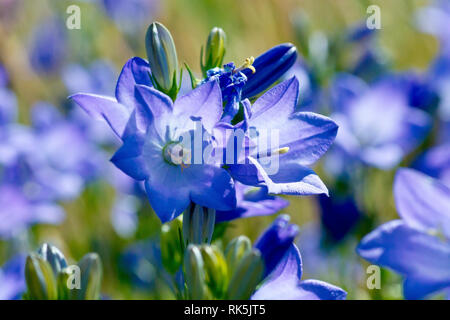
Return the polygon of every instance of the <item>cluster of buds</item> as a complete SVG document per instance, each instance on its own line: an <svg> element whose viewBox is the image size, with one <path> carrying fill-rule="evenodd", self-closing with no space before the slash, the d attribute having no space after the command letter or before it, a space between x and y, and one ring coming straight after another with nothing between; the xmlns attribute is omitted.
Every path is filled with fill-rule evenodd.
<svg viewBox="0 0 450 320"><path fill-rule="evenodd" d="M37 253L30 253L26 259L25 274L27 289L23 299L34 300L97 300L100 296L102 273L102 267L100 257L95 253L89 253L82 258L77 265L69 266L64 256L59 249L54 246L47 244L43 244Z"/></svg>
<svg viewBox="0 0 450 320"><path fill-rule="evenodd" d="M250 240L244 237L240 237L230 242L224 253L217 245L189 245L186 250L184 260L184 271L186 279L186 288L187 292L186 296L191 299L249 299L256 288L263 278L264 272L264 263L258 250L251 247Z"/></svg>

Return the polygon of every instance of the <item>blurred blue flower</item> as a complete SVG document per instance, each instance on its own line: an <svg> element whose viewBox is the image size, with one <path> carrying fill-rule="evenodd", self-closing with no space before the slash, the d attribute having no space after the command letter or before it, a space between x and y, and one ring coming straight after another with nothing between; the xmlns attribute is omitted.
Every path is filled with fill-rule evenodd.
<svg viewBox="0 0 450 320"><path fill-rule="evenodd" d="M20 186L8 184L2 182L0 186L0 239L9 239L17 236L22 232L26 231L29 226L36 224L58 224L62 222L65 216L64 210L59 206L51 202L36 199L32 196L27 196L27 192L32 193L29 189L33 187L26 185L21 188Z"/></svg>
<svg viewBox="0 0 450 320"><path fill-rule="evenodd" d="M117 78L117 73L115 67L110 61L104 60L95 60L89 64L89 66L85 67L79 64L70 64L64 67L62 71L62 79L69 93L74 94L80 92L89 92L106 95L112 95L114 92L114 84L111 80Z"/></svg>
<svg viewBox="0 0 450 320"><path fill-rule="evenodd" d="M338 126L329 118L310 112L295 112L297 106L299 93L299 81L294 77L272 88L264 94L250 107L248 100L244 100L245 110L245 120L236 126L246 129L251 140L250 144L257 147L251 148L242 148L245 152L239 155L238 164L230 164L228 167L233 178L247 185L260 186L266 186L270 194L310 195L328 193L327 188L316 174L308 167L318 160L332 144L337 133Z"/></svg>
<svg viewBox="0 0 450 320"><path fill-rule="evenodd" d="M96 60L85 67L78 64L70 64L63 68L62 73L62 78L67 90L71 95L80 92L89 92L101 95L112 95L114 92L114 84L111 80L117 78L117 73L115 68L110 61L104 60ZM102 123L95 121L93 122L91 118L77 106L69 111L71 121L76 123L86 134L90 140L104 146L118 146L120 142L114 135L106 123Z"/></svg>
<svg viewBox="0 0 450 320"><path fill-rule="evenodd" d="M5 87L9 82L9 76L8 72L5 67L1 64L0 65L0 87Z"/></svg>
<svg viewBox="0 0 450 320"><path fill-rule="evenodd" d="M230 211L216 211L216 223L242 218L246 218L250 217L259 216L271 215L276 213L289 205L288 201L280 197L269 195L266 187L257 188L244 185L236 181L235 186L237 202L237 207Z"/></svg>
<svg viewBox="0 0 450 320"><path fill-rule="evenodd" d="M0 131L2 126L16 121L17 115L17 101L16 96L13 92L8 89L4 87L0 87Z"/></svg>
<svg viewBox="0 0 450 320"><path fill-rule="evenodd" d="M124 273L130 278L133 284L147 291L155 286L157 279L161 279L161 273L165 274L161 259L161 254L157 239L148 239L150 240L141 241L128 246L121 255L120 258L119 265Z"/></svg>
<svg viewBox="0 0 450 320"><path fill-rule="evenodd" d="M425 112L409 106L409 97L402 87L393 86L393 81L389 78L381 80L369 87L365 86L362 82L354 78L350 81L352 76L340 74L336 76L331 87L332 97L339 97L331 102L335 111L331 116L341 127L335 143L350 157L359 160L368 165L384 169L389 169L397 165L405 155L409 153L423 141L431 127L431 119Z"/></svg>
<svg viewBox="0 0 450 320"><path fill-rule="evenodd" d="M12 91L7 88L9 81L9 76L7 71L4 66L0 64L0 131L3 126L11 123L16 121L18 111L17 106L17 100L16 95Z"/></svg>
<svg viewBox="0 0 450 320"><path fill-rule="evenodd" d="M18 254L5 263L0 269L0 300L16 300L21 299L22 294L26 291L25 276L25 255Z"/></svg>
<svg viewBox="0 0 450 320"><path fill-rule="evenodd" d="M439 101L438 94L432 84L432 79L429 79L429 75L422 75L415 72L406 72L399 75L399 82L392 85L403 85L408 95L409 99L409 105L432 113L435 109Z"/></svg>
<svg viewBox="0 0 450 320"><path fill-rule="evenodd" d="M140 202L138 198L130 195L122 195L116 199L113 207L111 216L112 224L115 230L121 237L126 238L130 237L134 235L137 229L138 219L137 212L140 206Z"/></svg>
<svg viewBox="0 0 450 320"><path fill-rule="evenodd" d="M338 193L331 192L329 197L324 195L318 195L318 201L320 206L321 222L324 229L333 242L338 242L344 239L356 225L360 219L362 215L353 197L348 195L341 195Z"/></svg>
<svg viewBox="0 0 450 320"><path fill-rule="evenodd" d="M35 141L35 146L27 156L27 162L32 171L34 181L38 183L41 189L40 194L44 198L63 200L69 200L78 196L86 183L100 176L103 164L106 163L105 154L94 144L90 142L84 131L68 118L67 119L51 104L43 102L34 105L31 112L32 116L33 134Z"/></svg>
<svg viewBox="0 0 450 320"><path fill-rule="evenodd" d="M46 195L42 197L42 188L35 178L35 171L30 164L29 159L36 155L37 141L29 128L15 124L10 124L0 129L0 234L0 238L11 238L16 236L27 229L28 227L37 223L52 224L59 224L65 217L64 211L61 207L50 201Z"/></svg>
<svg viewBox="0 0 450 320"><path fill-rule="evenodd" d="M416 23L418 27L422 32L430 34L436 37L440 41L442 50L450 50L450 3L446 0L434 0L429 6L423 7L416 11Z"/></svg>
<svg viewBox="0 0 450 320"><path fill-rule="evenodd" d="M433 88L437 93L439 97L438 114L440 120L445 123L445 122L450 123L450 49L447 53L442 53L435 59L430 67L429 73L429 77L433 86Z"/></svg>
<svg viewBox="0 0 450 320"><path fill-rule="evenodd" d="M388 72L388 59L378 42L379 29L369 29L367 26L367 22L364 20L350 27L345 34L345 48L351 52L349 64L347 68L353 74L367 81L371 81L375 80L387 72Z"/></svg>
<svg viewBox="0 0 450 320"><path fill-rule="evenodd" d="M450 210L450 188L438 180L433 179L413 169L398 169L394 184L394 195L397 209L401 219L389 222L379 227L364 237L357 249L358 253L365 259L372 263L387 267L403 275L405 279L404 286L404 296L408 299L421 299L434 293L450 287Z"/></svg>
<svg viewBox="0 0 450 320"><path fill-rule="evenodd" d="M366 21L362 21L362 22L357 23L352 26L347 30L346 35L346 40L349 42L359 43L366 42L372 40L374 36L378 34L378 29L372 28L369 29L367 26L367 22Z"/></svg>
<svg viewBox="0 0 450 320"><path fill-rule="evenodd" d="M160 2L159 0L100 0L102 5L106 12L116 24L119 30L132 35L147 26L147 25L155 16L159 8Z"/></svg>
<svg viewBox="0 0 450 320"><path fill-rule="evenodd" d="M450 144L446 143L433 147L429 149L420 156L414 163L414 168L430 176L441 180L446 183L450 185Z"/></svg>
<svg viewBox="0 0 450 320"><path fill-rule="evenodd" d="M59 71L62 66L66 56L67 50L66 27L63 20L52 17L34 27L34 29L30 40L29 51L29 57L31 66L37 73L46 74L50 74Z"/></svg>

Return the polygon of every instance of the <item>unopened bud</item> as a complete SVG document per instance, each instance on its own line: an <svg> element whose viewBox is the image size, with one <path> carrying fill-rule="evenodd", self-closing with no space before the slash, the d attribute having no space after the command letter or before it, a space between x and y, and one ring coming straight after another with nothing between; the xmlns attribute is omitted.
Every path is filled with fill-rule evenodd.
<svg viewBox="0 0 450 320"><path fill-rule="evenodd" d="M181 266L183 257L184 246L182 236L182 221L180 216L169 223L164 224L161 229L161 249L162 263L165 268L169 273L174 274L178 271Z"/></svg>
<svg viewBox="0 0 450 320"><path fill-rule="evenodd" d="M56 280L51 265L37 254L32 253L26 258L25 271L25 277L27 288L26 298L32 300L56 300L58 297Z"/></svg>
<svg viewBox="0 0 450 320"><path fill-rule="evenodd" d="M264 264L259 251L257 250L252 250L246 254L237 266L230 281L227 294L228 299L235 300L248 300L256 289L256 288L263 278L264 270Z"/></svg>
<svg viewBox="0 0 450 320"><path fill-rule="evenodd" d="M62 252L56 247L47 243L45 243L39 248L38 253L41 257L43 259L49 263L54 273L55 277L57 277L58 273L62 271L63 269L67 267L67 263L65 258Z"/></svg>
<svg viewBox="0 0 450 320"><path fill-rule="evenodd" d="M100 298L100 294L102 277L102 264L99 256L95 253L88 253L79 261L78 265L80 269L81 277L81 282L80 289L71 289L71 299L84 300L97 300Z"/></svg>
<svg viewBox="0 0 450 320"><path fill-rule="evenodd" d="M193 245L189 245L185 253L184 260L185 277L187 286L188 294L190 299L198 300L206 298L205 274L204 271L204 262L199 247Z"/></svg>
<svg viewBox="0 0 450 320"><path fill-rule="evenodd" d="M154 21L147 30L145 42L147 54L151 71L151 76L154 86L159 90L170 96L174 101L179 90L179 85L177 84L178 72L178 61L174 41L168 29L160 23Z"/></svg>
<svg viewBox="0 0 450 320"><path fill-rule="evenodd" d="M186 247L189 244L201 244L205 243L208 244L211 242L214 230L216 213L214 209L203 207L199 205L191 203L186 210L183 215L183 236Z"/></svg>
<svg viewBox="0 0 450 320"><path fill-rule="evenodd" d="M228 266L230 273L234 272L234 271L238 264L246 254L250 251L252 247L250 239L245 236L240 236L233 239L228 245L225 251L226 258Z"/></svg>
<svg viewBox="0 0 450 320"><path fill-rule="evenodd" d="M211 292L216 299L222 299L225 295L227 289L229 277L228 272L227 264L224 256L217 246L202 245L201 251L204 263L205 270L206 276L206 283Z"/></svg>
<svg viewBox="0 0 450 320"><path fill-rule="evenodd" d="M222 28L214 27L209 34L206 46L206 50L203 51L203 46L201 53L201 68L204 76L206 77L207 71L213 68L217 67L221 67L224 59L226 49L225 48L226 35Z"/></svg>
<svg viewBox="0 0 450 320"><path fill-rule="evenodd" d="M290 69L295 62L298 54L295 46L289 43L285 43L272 48L256 58L252 65L257 72L253 72L252 70L248 69L242 71L247 77L246 85L243 88L242 95L242 99L254 97L268 88L280 78L284 73Z"/></svg>

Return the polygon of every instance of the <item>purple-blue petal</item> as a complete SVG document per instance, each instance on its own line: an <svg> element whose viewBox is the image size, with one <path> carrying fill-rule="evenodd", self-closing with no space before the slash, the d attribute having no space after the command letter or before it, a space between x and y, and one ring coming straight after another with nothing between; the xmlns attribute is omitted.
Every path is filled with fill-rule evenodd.
<svg viewBox="0 0 450 320"><path fill-rule="evenodd" d="M437 237L428 234L413 228L409 226L401 220L394 220L379 227L364 237L357 249L358 254L370 262L385 267L389 268L403 275L407 279L411 279L405 284L408 291L404 293L409 297L421 298L431 293L430 288L434 291L437 287L444 288L450 286L450 245Z"/></svg>
<svg viewBox="0 0 450 320"><path fill-rule="evenodd" d="M222 115L223 108L222 103L222 96L220 87L217 81L210 81L201 85L182 97L180 97L175 101L173 109L174 116L178 118L180 128L190 128L191 117L199 117L204 128L210 133L214 127L219 121Z"/></svg>
<svg viewBox="0 0 450 320"><path fill-rule="evenodd" d="M425 231L432 230L442 231L450 240L450 188L438 180L432 178L412 169L401 168L397 172L394 184L394 193L395 201L398 213L407 224L411 226Z"/></svg>
<svg viewBox="0 0 450 320"><path fill-rule="evenodd" d="M116 98L118 102L124 105L130 111L134 110L135 105L135 101L134 97L135 91L135 85L138 84L147 86L152 88L151 77L150 79L151 72L150 67L147 61L138 57L134 57L129 59L123 67L118 79L115 92Z"/></svg>
<svg viewBox="0 0 450 320"><path fill-rule="evenodd" d="M71 96L70 98L72 99L90 115L94 119L106 121L111 128L118 137L122 136L131 113L126 107L116 101L114 98L92 94L79 93Z"/></svg>

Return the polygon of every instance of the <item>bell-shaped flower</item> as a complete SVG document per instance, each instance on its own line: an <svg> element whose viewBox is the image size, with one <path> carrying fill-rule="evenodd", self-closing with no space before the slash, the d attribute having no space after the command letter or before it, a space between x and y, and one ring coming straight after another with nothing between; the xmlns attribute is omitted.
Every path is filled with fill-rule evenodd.
<svg viewBox="0 0 450 320"><path fill-rule="evenodd" d="M383 169L389 169L395 166L410 152L422 142L431 127L431 119L425 112L409 106L409 98L402 88L393 85L392 79L384 79L369 87L360 80L349 75L340 75L335 79L332 91L338 98L333 100L334 113L330 116L339 124L340 130L335 143L347 154L349 159L356 159L368 165Z"/></svg>
<svg viewBox="0 0 450 320"><path fill-rule="evenodd" d="M316 162L327 150L333 142L337 132L338 126L329 118L310 112L295 112L299 94L299 81L294 77L272 88L264 94L251 106L247 99L243 101L244 107L245 120L236 126L246 131L246 135L250 141L245 145L238 157L237 162L227 165L232 176L237 180L247 185L260 186L265 186L270 194L308 195L328 193L327 188L320 179L309 166Z"/></svg>
<svg viewBox="0 0 450 320"><path fill-rule="evenodd" d="M392 269L402 275L405 279L403 287L404 296L408 299L420 299L450 287L450 188L438 180L433 179L412 169L399 169L394 182L394 194L397 210L401 218L384 224L365 236L357 248L359 255L372 263Z"/></svg>

